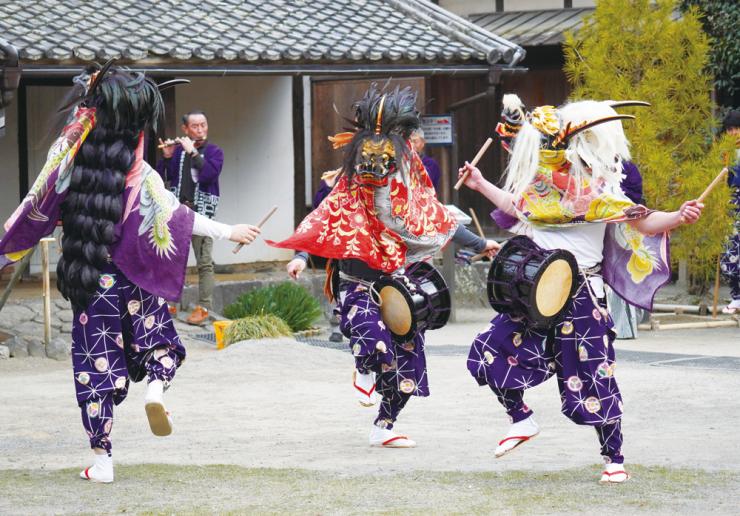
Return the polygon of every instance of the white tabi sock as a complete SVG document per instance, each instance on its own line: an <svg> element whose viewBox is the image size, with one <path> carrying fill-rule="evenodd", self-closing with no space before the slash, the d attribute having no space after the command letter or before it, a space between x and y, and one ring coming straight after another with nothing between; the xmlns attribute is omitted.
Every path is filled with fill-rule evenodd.
<svg viewBox="0 0 740 516"><path fill-rule="evenodd" d="M495 457L499 458L505 455L531 438L539 434L539 428L533 417L532 415L526 419L512 424L506 435L499 443L494 453Z"/></svg>
<svg viewBox="0 0 740 516"><path fill-rule="evenodd" d="M146 402L156 402L163 403L164 384L162 380L154 380L148 383L145 399Z"/></svg>
<svg viewBox="0 0 740 516"><path fill-rule="evenodd" d="M93 482L104 483L108 483L113 482L114 478L113 462L111 457L106 454L97 454L96 452L94 465L84 470L80 473L80 477Z"/></svg>

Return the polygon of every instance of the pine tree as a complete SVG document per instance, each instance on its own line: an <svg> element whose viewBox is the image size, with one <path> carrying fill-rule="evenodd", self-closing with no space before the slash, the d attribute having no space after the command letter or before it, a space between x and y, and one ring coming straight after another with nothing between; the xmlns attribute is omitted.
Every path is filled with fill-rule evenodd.
<svg viewBox="0 0 740 516"><path fill-rule="evenodd" d="M648 108L619 109L621 113L633 113L638 119L623 124L631 144L632 157L643 175L645 197L649 207L668 211L678 209L683 201L697 197L724 166L722 152L734 152L734 142L728 136L715 140L717 121L713 118L712 77L708 70L709 43L695 9L690 9L679 16L675 0L601 0L577 34L567 34L564 46L566 60L564 71L573 85L572 98L627 100L632 99L648 101L653 105ZM696 225L682 227L672 233L671 250L673 260L686 260L693 290L704 292L714 277L716 260L724 240L731 230L728 189L723 185L714 190L707 200L703 217Z"/></svg>

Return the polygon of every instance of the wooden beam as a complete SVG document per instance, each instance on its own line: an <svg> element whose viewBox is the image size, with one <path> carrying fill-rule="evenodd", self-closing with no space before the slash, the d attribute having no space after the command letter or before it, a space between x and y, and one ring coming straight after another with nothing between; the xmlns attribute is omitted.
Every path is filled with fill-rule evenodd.
<svg viewBox="0 0 740 516"><path fill-rule="evenodd" d="M17 91L17 109L18 153L19 183L19 202L24 199L29 189L29 164L28 141L28 123L27 100L27 88L26 84L22 82Z"/></svg>
<svg viewBox="0 0 740 516"><path fill-rule="evenodd" d="M293 77L292 82L292 112L293 134L294 170L294 226L297 226L306 214L305 198L306 194L305 181L305 173L306 161L304 144L305 140L304 121L304 99L303 82L302 77Z"/></svg>

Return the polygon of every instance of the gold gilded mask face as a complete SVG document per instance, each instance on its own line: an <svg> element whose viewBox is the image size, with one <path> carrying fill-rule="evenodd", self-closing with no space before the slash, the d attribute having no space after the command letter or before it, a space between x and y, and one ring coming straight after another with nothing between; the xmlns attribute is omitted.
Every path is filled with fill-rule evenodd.
<svg viewBox="0 0 740 516"><path fill-rule="evenodd" d="M359 150L359 154L356 167L356 181L361 184L367 184L375 186L383 186L387 184L389 175L395 172L396 168L396 156L394 147L390 139L386 138L367 138L363 142Z"/></svg>

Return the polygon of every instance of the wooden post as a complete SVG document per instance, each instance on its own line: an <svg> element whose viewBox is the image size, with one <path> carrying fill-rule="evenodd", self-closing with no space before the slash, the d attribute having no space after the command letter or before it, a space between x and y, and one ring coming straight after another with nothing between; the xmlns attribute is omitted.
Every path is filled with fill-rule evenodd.
<svg viewBox="0 0 740 516"><path fill-rule="evenodd" d="M44 343L47 347L51 339L51 299L50 286L49 263L49 242L55 242L55 238L42 238L40 241L41 247L42 269L42 279L44 314Z"/></svg>
<svg viewBox="0 0 740 516"><path fill-rule="evenodd" d="M720 274L720 257L718 254L716 265L716 274L714 288L713 297L712 316L715 320L717 316L718 301L719 299Z"/></svg>
<svg viewBox="0 0 740 516"><path fill-rule="evenodd" d="M682 289L687 290L689 285L688 284L688 262L684 259L678 260L678 277L676 282L676 286Z"/></svg>

